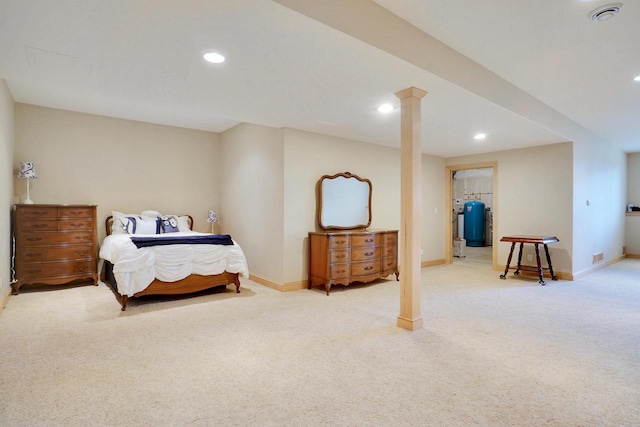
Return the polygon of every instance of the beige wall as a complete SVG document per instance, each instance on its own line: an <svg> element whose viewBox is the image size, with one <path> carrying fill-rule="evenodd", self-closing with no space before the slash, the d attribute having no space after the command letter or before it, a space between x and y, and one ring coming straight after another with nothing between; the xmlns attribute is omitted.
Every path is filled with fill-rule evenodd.
<svg viewBox="0 0 640 427"><path fill-rule="evenodd" d="M640 206L640 153L629 153L627 156L627 194L626 203ZM627 216L625 219L625 244L627 248L627 254L636 256L640 256L640 215L635 216Z"/></svg>
<svg viewBox="0 0 640 427"><path fill-rule="evenodd" d="M625 237L625 215L624 210L627 202L627 162L625 153L606 144L591 142L573 142L573 201L574 205L573 218L574 239L573 266L574 277L588 273L599 266L593 264L593 254L604 252L604 263L621 258Z"/></svg>
<svg viewBox="0 0 640 427"><path fill-rule="evenodd" d="M300 287L307 280L308 264L307 232L316 230L316 183L322 175L348 171L370 179L373 185L372 218L371 228L399 229L400 199L399 149L369 144L291 129L277 129L244 123L222 133L223 184L221 228L232 235L242 246L248 258L251 274L280 287ZM444 160L433 156L423 156L423 196L424 226L422 230L424 246L423 260L443 260L444 212Z"/></svg>
<svg viewBox="0 0 640 427"><path fill-rule="evenodd" d="M445 240L446 222L448 218L445 211L445 159L439 157L426 155L422 154L422 210L421 233L421 245L423 252L421 259L422 262L444 262L445 254Z"/></svg>
<svg viewBox="0 0 640 427"><path fill-rule="evenodd" d="M32 181L31 198L37 203L90 203L99 205L100 237L104 235L102 221L113 210L132 212L153 209L168 213L188 213L194 216L197 230L207 231L206 214L209 209L216 209L221 216L218 231L231 234L242 246L247 256L251 273L279 285L298 284L306 280L308 265L306 240L308 232L316 229L315 184L323 174L348 171L368 178L373 182L372 228L399 228L400 202L400 150L296 130L241 124L221 134L129 121L15 103L15 149L10 174L13 181L13 201L24 200L26 189L24 180L13 179L15 165L22 160L34 161L40 178ZM569 273L580 272L591 267L587 260L594 252L604 251L606 260L612 259L624 243L624 216L613 212L626 202L626 184L620 182L626 171L626 158L605 147L575 148L572 142L539 147L448 159L423 155L422 242L422 262L444 260L445 202L444 166L498 161L496 234L555 234L561 242L550 246L556 271ZM5 150L11 150L11 129L1 129ZM506 262L508 245L499 244L497 264ZM5 85L4 114L10 118L12 102ZM594 201L588 208L582 208L583 198Z"/></svg>
<svg viewBox="0 0 640 427"><path fill-rule="evenodd" d="M347 171L372 181L372 217L371 228L384 228L397 229L399 224L399 176L399 150L390 148L285 128L285 250L286 282L292 282L306 280L308 269L308 232L317 230L316 211L316 183L325 174L333 174Z"/></svg>
<svg viewBox="0 0 640 427"><path fill-rule="evenodd" d="M13 157L14 145L14 102L6 83L3 79L0 79L0 305L10 291L10 282L12 278L11 270L10 251L11 244L10 221L10 215L12 202L13 184L14 172L17 173L17 165L14 171Z"/></svg>
<svg viewBox="0 0 640 427"><path fill-rule="evenodd" d="M220 147L218 134L40 107L17 103L15 115L15 127L16 139L14 163L27 160L34 161L38 176L31 184L31 199L36 203L98 204L99 235L101 240L105 233L103 225L105 217L115 210L130 213L138 213L144 210L157 210L163 213L189 214L193 216L196 230L207 231L209 226L206 221L208 209L220 209ZM14 201L24 200L26 191L24 180L15 179Z"/></svg>
<svg viewBox="0 0 640 427"><path fill-rule="evenodd" d="M494 218L494 240L507 235L535 235L548 234L557 236L560 242L549 246L554 268L557 272L572 273L572 267L573 232L572 223L572 143L563 143L530 148L504 151L471 156L452 158L446 160L447 165L453 166L497 161L497 188L493 189L497 196ZM498 265L505 265L510 245L506 243L498 243ZM527 254L533 248L526 248Z"/></svg>
<svg viewBox="0 0 640 427"><path fill-rule="evenodd" d="M627 196L626 200L627 204L631 203L636 206L640 206L640 153L627 153Z"/></svg>
<svg viewBox="0 0 640 427"><path fill-rule="evenodd" d="M16 103L16 146L14 164L24 159L35 162L39 178L32 181L31 198L37 203L89 203L98 205L100 239L104 237L103 222L112 209L134 214L150 208L167 213L187 213L195 216L196 230L207 231L206 214L209 209L217 209L220 218L219 232L228 233L241 244L247 256L251 274L279 285L298 284L307 278L307 233L315 229L315 184L323 174L345 171L359 174L373 181L372 228L399 228L399 150L306 132L247 124L241 124L219 135L211 133L110 118ZM423 156L424 261L443 259L444 202L443 159L431 156ZM27 189L23 180L14 180L14 201L24 200Z"/></svg>
<svg viewBox="0 0 640 427"><path fill-rule="evenodd" d="M221 170L222 176L221 187L222 191L220 219L222 231L231 235L242 247L247 258L251 274L280 285L283 281L283 227L284 191L282 130L273 128L248 124L241 124L221 134Z"/></svg>
<svg viewBox="0 0 640 427"><path fill-rule="evenodd" d="M308 269L308 232L317 230L315 185L322 175L349 171L372 181L372 228L400 229L400 153L399 149L370 144L290 129L284 129L285 145L285 282L306 281ZM423 260L443 259L444 255L443 241L444 231L443 209L444 199L444 162L441 158L424 155L422 159L423 193L422 203L423 215L422 239L424 251Z"/></svg>

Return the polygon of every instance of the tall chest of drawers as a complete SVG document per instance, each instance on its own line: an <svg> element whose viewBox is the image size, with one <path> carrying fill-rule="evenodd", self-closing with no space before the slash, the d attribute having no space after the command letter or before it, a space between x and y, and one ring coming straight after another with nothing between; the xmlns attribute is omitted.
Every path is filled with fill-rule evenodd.
<svg viewBox="0 0 640 427"><path fill-rule="evenodd" d="M309 290L314 286L324 286L328 296L332 285L337 284L348 285L354 282L369 282L395 274L398 281L398 230L353 231L345 231L309 233L309 275L308 284Z"/></svg>
<svg viewBox="0 0 640 427"><path fill-rule="evenodd" d="M90 280L97 286L98 282L97 269L97 225L95 205L63 205L21 204L14 207L13 229L15 242L14 256L15 280L12 289L13 294L18 294L21 287L26 284L62 285L80 279Z"/></svg>

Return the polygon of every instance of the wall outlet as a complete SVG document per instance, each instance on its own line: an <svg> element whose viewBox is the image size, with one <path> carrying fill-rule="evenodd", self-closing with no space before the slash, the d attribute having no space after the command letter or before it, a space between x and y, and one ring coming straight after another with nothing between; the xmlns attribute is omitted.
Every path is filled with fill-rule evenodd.
<svg viewBox="0 0 640 427"><path fill-rule="evenodd" d="M604 256L603 252L601 252L593 254L592 260L592 264L596 264L601 262L604 260Z"/></svg>

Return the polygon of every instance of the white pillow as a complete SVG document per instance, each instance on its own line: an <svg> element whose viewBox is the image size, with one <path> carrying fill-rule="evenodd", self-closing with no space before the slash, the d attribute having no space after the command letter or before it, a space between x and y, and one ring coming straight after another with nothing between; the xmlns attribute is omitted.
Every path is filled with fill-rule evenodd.
<svg viewBox="0 0 640 427"><path fill-rule="evenodd" d="M185 232L191 231L191 229L189 225L188 216L179 216L178 218L177 216L178 224L178 228L180 232Z"/></svg>
<svg viewBox="0 0 640 427"><path fill-rule="evenodd" d="M189 223L188 216L166 215L161 216L164 218L175 218L177 221L178 231L183 232L187 232L191 231L191 226L190 228Z"/></svg>
<svg viewBox="0 0 640 427"><path fill-rule="evenodd" d="M157 218L149 218L147 217L139 218L132 216L127 218L127 225L126 227L128 234L160 234L160 220Z"/></svg>
<svg viewBox="0 0 640 427"><path fill-rule="evenodd" d="M112 228L111 234L128 234L126 227L128 221L127 217L141 218L141 215L135 214L126 214L116 211L112 211L112 215L113 219Z"/></svg>
<svg viewBox="0 0 640 427"><path fill-rule="evenodd" d="M162 216L162 215L160 212L152 210L146 210L141 213L141 216L145 217L150 217L154 218Z"/></svg>

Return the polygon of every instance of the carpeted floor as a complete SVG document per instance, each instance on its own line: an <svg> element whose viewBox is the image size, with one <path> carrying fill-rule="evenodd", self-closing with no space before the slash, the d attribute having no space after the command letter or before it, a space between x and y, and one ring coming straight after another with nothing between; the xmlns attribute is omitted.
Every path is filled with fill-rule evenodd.
<svg viewBox="0 0 640 427"><path fill-rule="evenodd" d="M271 426L372 425L411 426L635 426L640 425L640 260L628 259L576 281L548 281L547 287L538 286L536 279L512 278L501 280L489 266L454 264L423 269L422 294L424 329L410 332L395 327L399 304L398 282L386 279L373 284L334 288L328 298L321 289L280 293L244 279L240 295L231 290L210 292L191 298L132 301L124 314L105 285L27 291L11 298L0 318L0 425L23 426L153 425L190 426L232 425Z"/></svg>
<svg viewBox="0 0 640 427"><path fill-rule="evenodd" d="M486 246L482 247L465 247L465 257L453 257L453 263L465 265L470 266L482 267L482 266L490 268L492 267L492 246Z"/></svg>

